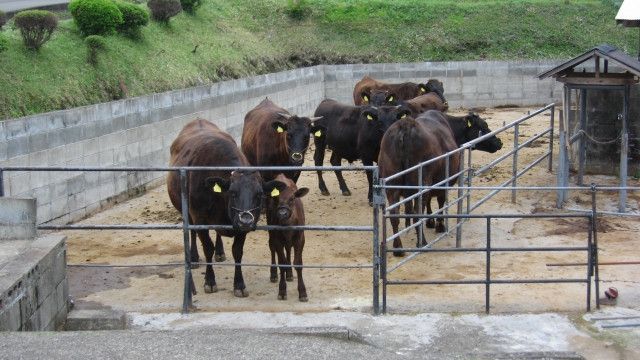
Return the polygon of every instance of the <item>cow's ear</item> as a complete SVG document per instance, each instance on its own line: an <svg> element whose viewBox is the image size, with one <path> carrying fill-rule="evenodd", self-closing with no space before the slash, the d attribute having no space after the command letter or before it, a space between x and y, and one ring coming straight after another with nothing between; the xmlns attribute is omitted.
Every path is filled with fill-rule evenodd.
<svg viewBox="0 0 640 360"><path fill-rule="evenodd" d="M365 111L364 113L363 111L363 115L368 121L372 121L377 119L377 117L375 113L369 111Z"/></svg>
<svg viewBox="0 0 640 360"><path fill-rule="evenodd" d="M274 121L272 124L273 129L278 133L282 133L286 131L287 129L287 125L279 121Z"/></svg>
<svg viewBox="0 0 640 360"><path fill-rule="evenodd" d="M294 193L295 197L299 198L303 197L308 194L309 190L309 188L305 187L303 187L299 189Z"/></svg>
<svg viewBox="0 0 640 360"><path fill-rule="evenodd" d="M396 116L397 119L402 119L406 117L406 116L411 114L410 110L409 110L405 108L403 109L401 109Z"/></svg>
<svg viewBox="0 0 640 360"><path fill-rule="evenodd" d="M361 95L361 97L364 103L369 103L369 94L365 92L362 92Z"/></svg>
<svg viewBox="0 0 640 360"><path fill-rule="evenodd" d="M286 184L280 181L276 180L274 180L267 182L263 183L263 189L264 193L271 197L277 197L280 193L280 191L282 191L286 188Z"/></svg>
<svg viewBox="0 0 640 360"><path fill-rule="evenodd" d="M324 126L320 125L312 125L310 128L310 132L313 136L318 138L323 136L323 135L326 130L326 129Z"/></svg>
<svg viewBox="0 0 640 360"><path fill-rule="evenodd" d="M218 177L209 177L205 179L205 183L206 187L210 189L212 192L217 193L222 193L228 190L229 188L230 182L229 180Z"/></svg>

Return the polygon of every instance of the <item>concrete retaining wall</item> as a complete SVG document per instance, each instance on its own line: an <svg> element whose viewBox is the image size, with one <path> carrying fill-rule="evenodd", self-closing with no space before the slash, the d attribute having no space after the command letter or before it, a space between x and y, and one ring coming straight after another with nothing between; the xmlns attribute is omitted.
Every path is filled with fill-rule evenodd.
<svg viewBox="0 0 640 360"><path fill-rule="evenodd" d="M229 81L203 86L9 120L0 122L0 166L62 166L71 167L94 166L164 166L168 164L169 146L185 123L197 117L208 119L229 132L239 141L244 115L266 96L294 113L311 115L321 100L328 97L352 104L352 87L365 73L386 81L423 81L432 77L444 81L445 93L451 107L495 106L500 105L540 105L559 100L562 92L553 80L538 81L534 76L556 64L552 62L426 62L406 64L324 65ZM143 191L146 186L162 183L165 173L61 172L33 172L5 172L3 182L6 196L37 198L38 222L64 223L82 218L121 198Z"/></svg>
<svg viewBox="0 0 640 360"><path fill-rule="evenodd" d="M68 286L66 272L66 254L65 237L60 235L49 235L38 238L30 237L15 237L7 238L0 236L0 331L54 330L64 323L68 310ZM35 199L22 199L0 198L0 207L2 211L17 214L29 211L28 219L35 219ZM35 222L16 218L4 223L0 227L25 228L21 233L35 233ZM0 229L0 235L6 233Z"/></svg>

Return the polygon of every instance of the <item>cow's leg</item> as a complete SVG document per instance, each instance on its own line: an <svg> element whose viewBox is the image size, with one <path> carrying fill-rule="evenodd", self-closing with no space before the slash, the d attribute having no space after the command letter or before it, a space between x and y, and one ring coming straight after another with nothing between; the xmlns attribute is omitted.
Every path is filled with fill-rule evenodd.
<svg viewBox="0 0 640 360"><path fill-rule="evenodd" d="M293 183L297 183L297 182L301 174L301 171L295 171L297 172L293 172L292 175L291 179L295 182Z"/></svg>
<svg viewBox="0 0 640 360"><path fill-rule="evenodd" d="M298 287L299 301L303 302L307 302L308 298L305 285L303 280L302 271L301 267L303 263L302 256L303 249L305 241L304 232L300 232L296 240L295 238L293 243L294 253L294 265L296 265L296 270L298 281Z"/></svg>
<svg viewBox="0 0 640 360"><path fill-rule="evenodd" d="M446 231L443 218L440 218L436 220L436 224L435 229L436 233L441 233ZM443 209L444 208L445 198L445 192L443 191L439 191L437 195L437 200L439 208L439 209Z"/></svg>
<svg viewBox="0 0 640 360"><path fill-rule="evenodd" d="M197 232L199 238L200 238L207 263L211 263L213 258L214 252L214 245L212 239L211 239L207 230L202 230ZM217 292L217 287L216 283L215 276L212 265L206 265L204 289L205 293L212 293Z"/></svg>
<svg viewBox="0 0 640 360"><path fill-rule="evenodd" d="M291 265L291 256L292 244L290 240L285 240L284 245L285 252L286 258L286 263L287 265ZM293 281L293 271L291 267L287 267L289 268L285 268L286 281L290 281L289 282Z"/></svg>
<svg viewBox="0 0 640 360"><path fill-rule="evenodd" d="M237 297L247 297L248 295L244 281L241 268L241 263L243 255L243 248L246 236L246 233L242 233L234 236L234 240L232 246L232 252L235 264L234 283L234 295Z"/></svg>
<svg viewBox="0 0 640 360"><path fill-rule="evenodd" d="M325 153L326 143L323 136L320 138L315 138L314 142L315 144L314 158L314 162L315 166L322 166L323 164ZM330 194L323 179L322 171L317 171L318 180L318 184L321 194L326 196Z"/></svg>
<svg viewBox="0 0 640 360"><path fill-rule="evenodd" d="M277 241L272 234L271 230L269 233L269 245L271 256L271 265L272 265L270 269L270 280L272 283L276 283L278 278L277 275L277 268L275 267L276 263L275 257L276 255L276 241Z"/></svg>
<svg viewBox="0 0 640 360"><path fill-rule="evenodd" d="M422 226L417 226L415 227L417 239L416 240L416 247L421 247L427 244L424 234ZM413 206L412 213L413 213L417 214L419 209L419 203L418 199L415 199L411 202L413 202ZM413 224L419 223L422 220L419 218L414 218L413 220ZM420 237L422 239L422 243L419 242Z"/></svg>
<svg viewBox="0 0 640 360"><path fill-rule="evenodd" d="M191 268L194 269L198 268L200 266L197 264L193 264L194 263L198 263L199 261L200 260L197 247L197 235L196 231L192 230L190 232L190 258L191 264L192 262Z"/></svg>
<svg viewBox="0 0 640 360"><path fill-rule="evenodd" d="M278 300L286 300L287 298L286 272L286 268L281 266L280 269L280 274L278 294ZM284 241L278 241L276 248L277 253L278 257L278 265L289 265L288 261L287 261L285 252L284 247Z"/></svg>
<svg viewBox="0 0 640 360"><path fill-rule="evenodd" d="M398 190L392 190L387 192L387 198L390 205L395 203L399 200L400 196ZM398 233L399 227L399 218L393 217L390 220L392 226L393 234ZM403 247L400 237L396 237L393 242L393 248L395 249ZM395 256L404 256L404 252L400 251L394 251L393 254ZM397 207L389 212L392 215L397 215L399 212Z"/></svg>
<svg viewBox="0 0 640 360"><path fill-rule="evenodd" d="M342 192L342 195L346 196L350 196L351 194L350 190L348 188L340 170L336 170L335 172L337 179L339 183L339 186ZM334 166L341 166L341 157L334 151L331 156L330 161L331 165Z"/></svg>
<svg viewBox="0 0 640 360"><path fill-rule="evenodd" d="M216 235L215 254L215 261L218 262L222 262L226 260L222 238L219 234Z"/></svg>
<svg viewBox="0 0 640 360"><path fill-rule="evenodd" d="M431 194L426 194L423 200L423 207L426 206L428 216L432 214L431 202L432 196ZM433 218L429 218L426 222L426 227L429 228L434 228L435 226L435 221Z"/></svg>
<svg viewBox="0 0 640 360"><path fill-rule="evenodd" d="M372 171L368 170L365 171L368 183L368 192L367 196L369 203L370 206L373 206L372 191ZM364 166L371 166L373 165L373 161L369 159L362 159L362 162Z"/></svg>

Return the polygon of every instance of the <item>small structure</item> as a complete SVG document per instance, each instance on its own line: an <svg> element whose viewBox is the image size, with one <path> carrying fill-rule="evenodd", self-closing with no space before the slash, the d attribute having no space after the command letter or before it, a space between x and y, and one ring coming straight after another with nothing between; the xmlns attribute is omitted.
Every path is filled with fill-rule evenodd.
<svg viewBox="0 0 640 360"><path fill-rule="evenodd" d="M550 70L538 75L539 79L553 77L564 84L563 95L563 117L559 127L559 137L560 145L557 178L558 187L568 187L570 164L578 171L577 184L582 185L584 172L603 174L619 174L621 187L626 187L629 167L629 159L632 159L632 171L639 172L640 147L637 138L640 133L638 90L634 84L638 84L640 75L640 61L609 45L605 44L596 47ZM627 195L625 190L619 190L619 212L625 212ZM568 195L566 190L559 190L557 200L558 207L562 207ZM634 141L630 155L629 133ZM572 158L571 164L569 159L570 152Z"/></svg>
<svg viewBox="0 0 640 360"><path fill-rule="evenodd" d="M625 0L621 6L616 16L616 23L626 27L638 27L640 30L640 1L634 0ZM640 62L640 35L639 40L638 59Z"/></svg>

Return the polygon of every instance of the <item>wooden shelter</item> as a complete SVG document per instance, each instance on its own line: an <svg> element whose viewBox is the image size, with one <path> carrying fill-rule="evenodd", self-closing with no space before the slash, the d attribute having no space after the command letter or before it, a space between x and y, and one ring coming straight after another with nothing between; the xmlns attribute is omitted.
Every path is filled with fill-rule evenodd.
<svg viewBox="0 0 640 360"><path fill-rule="evenodd" d="M559 187L568 187L570 164L569 159L570 149L574 150L578 170L577 181L578 185L582 185L587 157L587 143L590 150L600 147L605 149L600 153L604 156L599 174L615 169L615 161L610 157L619 151L619 161L618 172L620 180L620 187L627 187L629 151L629 128L631 123L635 132L640 129L640 122L637 115L630 120L630 103L632 87L639 82L640 72L640 61L609 45L602 44L556 67L538 75L539 79L553 77L564 84L563 93L563 117L559 127L559 157L557 173L557 183ZM622 189L619 193L619 212L625 212L627 195L626 190ZM561 208L568 195L567 190L558 190L557 206ZM615 146L614 151L603 145ZM590 159L598 155L591 152Z"/></svg>

